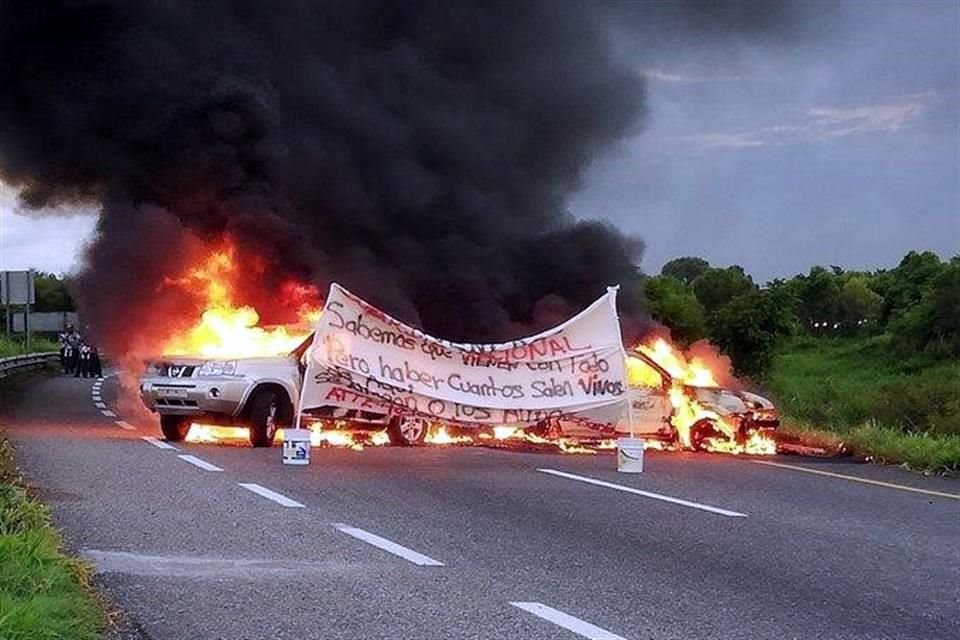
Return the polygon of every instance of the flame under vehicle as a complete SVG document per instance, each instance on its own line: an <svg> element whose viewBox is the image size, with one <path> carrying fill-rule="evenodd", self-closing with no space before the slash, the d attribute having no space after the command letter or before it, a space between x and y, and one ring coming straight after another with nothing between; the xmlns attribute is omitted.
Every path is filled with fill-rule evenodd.
<svg viewBox="0 0 960 640"><path fill-rule="evenodd" d="M305 369L304 354L310 343L310 338L286 356L237 358L231 360L168 356L152 363L140 381L141 398L148 409L159 414L162 433L170 441L180 441L186 438L192 424L243 426L249 429L249 440L254 447L271 446L278 429L292 424ZM649 355L638 351L631 357L632 365L649 367L652 377L647 375L643 384L631 383L628 387L633 425L627 415L607 431L599 431L591 425L565 418L543 421L528 428L539 436L588 440L630 434L640 437L678 443L686 448L701 449L707 441L728 440L743 442L752 433L772 430L778 426L778 415L773 403L759 395L712 386L698 386L681 383ZM427 419L413 415L392 417L377 413L326 407L311 412L303 419L330 428L385 432L392 444L415 445L423 443L433 426ZM680 408L692 405L698 409L679 420ZM683 394L685 402L679 402L676 394Z"/></svg>

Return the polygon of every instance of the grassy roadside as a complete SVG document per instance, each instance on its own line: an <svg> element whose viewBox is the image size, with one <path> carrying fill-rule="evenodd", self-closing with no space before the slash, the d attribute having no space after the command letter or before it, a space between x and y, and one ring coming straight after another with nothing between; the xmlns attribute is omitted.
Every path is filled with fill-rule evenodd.
<svg viewBox="0 0 960 640"><path fill-rule="evenodd" d="M0 432L0 637L4 640L96 640L104 627L105 615L95 596L89 589L90 572L85 563L62 553L60 536L51 523L49 509L30 497L13 463L12 449L6 438Z"/></svg>
<svg viewBox="0 0 960 640"><path fill-rule="evenodd" d="M955 476L960 476L960 436L937 436L925 433L904 432L872 423L868 423L843 430L837 429L829 430L815 427L810 424L787 419L780 429L780 436L784 441L795 442L806 446L836 451L842 449L856 456L885 464L900 464L916 471Z"/></svg>
<svg viewBox="0 0 960 640"><path fill-rule="evenodd" d="M888 336L875 336L870 338L800 339L786 346L776 357L769 383L784 416L783 438L807 445L837 448L841 444L855 455L886 463L903 464L915 470L960 475L960 363L950 360L937 360L921 354L899 354L891 350Z"/></svg>
<svg viewBox="0 0 960 640"><path fill-rule="evenodd" d="M24 354L28 352L23 341L11 339L5 336L0 336L0 358ZM42 337L34 337L31 341L31 347L29 352L41 352L58 351L59 347L56 342Z"/></svg>

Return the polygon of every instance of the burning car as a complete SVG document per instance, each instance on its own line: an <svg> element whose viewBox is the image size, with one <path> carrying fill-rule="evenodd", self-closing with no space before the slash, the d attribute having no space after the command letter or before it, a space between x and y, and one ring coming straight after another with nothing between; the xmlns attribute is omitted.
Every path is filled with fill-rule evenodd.
<svg viewBox="0 0 960 640"><path fill-rule="evenodd" d="M737 445L743 445L778 428L779 420L775 405L768 399L753 393L720 387L707 369L698 368L699 364L682 362L665 341L659 340L648 346L640 346L628 356L628 376L631 411L617 423L611 435L621 436L631 434L650 440L665 441L696 450L711 449L724 450ZM594 439L601 435L588 424L569 420L559 419L538 425L540 432L555 437Z"/></svg>

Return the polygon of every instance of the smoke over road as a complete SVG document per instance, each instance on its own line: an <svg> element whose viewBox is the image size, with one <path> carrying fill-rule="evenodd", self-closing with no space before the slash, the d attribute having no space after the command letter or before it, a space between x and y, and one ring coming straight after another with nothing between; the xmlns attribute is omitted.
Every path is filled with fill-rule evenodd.
<svg viewBox="0 0 960 640"><path fill-rule="evenodd" d="M428 1L415 3L356 0L345 2L0 2L0 179L19 188L26 208L89 202L100 209L98 233L76 283L83 312L111 351L128 352L159 317L172 322L194 310L189 295L161 285L198 261L209 245L227 234L238 248L251 283L243 300L267 311L264 321L283 320L284 308L265 304L280 282L292 278L325 286L334 279L402 318L448 339L481 341L516 336L583 306L613 283L635 284L642 243L599 222L574 222L564 207L594 157L643 124L644 82L636 69L613 55L610 24L631 32L688 24L696 31L761 31L787 21L781 5L691 3L682 8L658 3ZM628 319L642 318L639 293L627 287L620 304Z"/></svg>

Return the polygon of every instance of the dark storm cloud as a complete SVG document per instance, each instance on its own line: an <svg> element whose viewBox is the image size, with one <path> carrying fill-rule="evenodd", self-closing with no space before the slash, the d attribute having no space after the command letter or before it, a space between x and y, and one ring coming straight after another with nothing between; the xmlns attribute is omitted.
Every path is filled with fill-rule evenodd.
<svg viewBox="0 0 960 640"><path fill-rule="evenodd" d="M157 287L193 257L196 239L214 239L225 233L264 262L264 292L289 275L324 285L335 279L407 319L450 339L496 339L586 304L610 284L632 279L642 244L603 224L573 221L565 207L595 156L643 124L646 87L638 70L612 55L609 24L639 32L655 27L713 33L780 31L793 22L794 10L778 3L729 3L455 2L436 1L413 4L401 2L0 2L0 178L21 188L24 204L35 207L90 201L103 207L97 238L80 279L84 309L95 324L106 325L118 319L132 296L150 297L154 312L171 313L179 303ZM639 296L627 290L621 304L628 316L639 317Z"/></svg>
<svg viewBox="0 0 960 640"><path fill-rule="evenodd" d="M737 39L678 38L674 47L658 50L635 40L623 41L623 56L649 77L647 131L596 163L586 179L587 187L575 197L574 208L579 215L608 218L626 231L642 232L647 244L643 266L653 272L672 257L699 255L718 265L740 264L760 282L804 272L816 264L862 269L893 267L908 250L934 250L946 259L960 252L960 34L960 5L954 2L848 2L822 13L820 4L808 18L803 37L766 38L761 44Z"/></svg>

